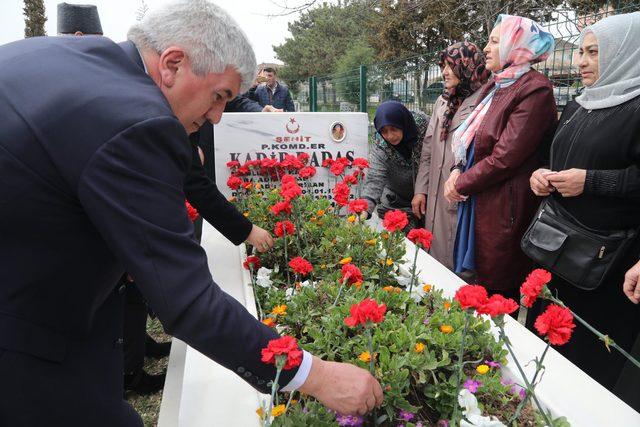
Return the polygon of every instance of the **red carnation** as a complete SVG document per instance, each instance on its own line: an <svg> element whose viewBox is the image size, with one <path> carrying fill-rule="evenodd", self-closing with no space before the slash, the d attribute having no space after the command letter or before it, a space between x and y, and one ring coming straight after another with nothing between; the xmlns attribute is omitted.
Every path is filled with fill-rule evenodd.
<svg viewBox="0 0 640 427"><path fill-rule="evenodd" d="M344 178L343 182L349 185L353 185L358 183L358 178L353 175L348 175Z"/></svg>
<svg viewBox="0 0 640 427"><path fill-rule="evenodd" d="M348 264L343 265L341 272L342 276L341 282L348 281L349 284L352 284L363 281L363 276L361 271L358 267L351 263L346 263Z"/></svg>
<svg viewBox="0 0 640 427"><path fill-rule="evenodd" d="M383 221L383 225L386 230L391 232L400 231L404 229L408 224L408 218L406 213L397 209L392 211L387 211L384 217Z"/></svg>
<svg viewBox="0 0 640 427"><path fill-rule="evenodd" d="M289 201L283 201L277 203L270 207L270 211L275 215L279 215L283 214L287 215L291 215L292 211L292 209L291 205Z"/></svg>
<svg viewBox="0 0 640 427"><path fill-rule="evenodd" d="M284 158L285 159L280 162L280 164L283 168L287 168L295 170L298 170L305 166L304 165L297 157L289 154L285 154Z"/></svg>
<svg viewBox="0 0 640 427"><path fill-rule="evenodd" d="M269 169L274 167L278 165L278 163L275 159L269 158L265 158L260 160L260 164L262 168Z"/></svg>
<svg viewBox="0 0 640 427"><path fill-rule="evenodd" d="M348 185L342 182L337 183L333 190L333 194L335 202L340 206L345 206L348 202L350 191L350 189Z"/></svg>
<svg viewBox="0 0 640 427"><path fill-rule="evenodd" d="M278 359L287 359L283 367L284 370L289 370L301 364L303 356L303 352L299 349L296 339L290 336L283 336L283 337L269 341L268 345L261 350L262 358L263 363L277 365Z"/></svg>
<svg viewBox="0 0 640 427"><path fill-rule="evenodd" d="M501 315L510 314L516 311L519 307L518 303L512 299L505 297L499 294L494 294L483 304L476 309L479 314L488 314L493 318Z"/></svg>
<svg viewBox="0 0 640 427"><path fill-rule="evenodd" d="M293 183L291 184L283 185L280 191L280 193L285 200L289 201L297 197L302 195L302 189L297 183Z"/></svg>
<svg viewBox="0 0 640 427"><path fill-rule="evenodd" d="M462 309L466 309L471 308L477 309L479 308L488 302L488 295L486 290L483 286L479 285L464 285L457 290L454 299L460 303Z"/></svg>
<svg viewBox="0 0 640 427"><path fill-rule="evenodd" d="M193 222L195 222L199 217L200 216L197 210L186 200L185 199L185 203L189 219Z"/></svg>
<svg viewBox="0 0 640 427"><path fill-rule="evenodd" d="M546 335L550 343L554 345L562 345L568 342L576 325L573 323L573 316L568 308L560 306L552 303L536 320L534 325L539 334L543 336Z"/></svg>
<svg viewBox="0 0 640 427"><path fill-rule="evenodd" d="M246 165L242 165L235 172L237 176L244 176L250 174L250 170L249 169Z"/></svg>
<svg viewBox="0 0 640 427"><path fill-rule="evenodd" d="M312 264L303 258L298 256L292 259L289 263L290 268L296 273L305 276L312 272L313 268Z"/></svg>
<svg viewBox="0 0 640 427"><path fill-rule="evenodd" d="M368 203L366 200L362 199L355 199L349 203L349 205L348 209L350 213L360 214L368 209Z"/></svg>
<svg viewBox="0 0 640 427"><path fill-rule="evenodd" d="M423 228L415 228L408 232L407 238L415 244L420 246L424 249L430 249L431 245L432 238L433 236L431 232Z"/></svg>
<svg viewBox="0 0 640 427"><path fill-rule="evenodd" d="M300 177L305 178L310 178L316 175L316 168L312 166L307 166L300 169L299 173Z"/></svg>
<svg viewBox="0 0 640 427"><path fill-rule="evenodd" d="M292 235L295 231L295 225L290 221L286 220L284 221L280 221L276 223L274 231L274 234L279 237L283 237L286 232L286 235Z"/></svg>
<svg viewBox="0 0 640 427"><path fill-rule="evenodd" d="M342 163L334 162L330 167L330 172L336 176L339 176L343 174L346 168L346 166Z"/></svg>
<svg viewBox="0 0 640 427"><path fill-rule="evenodd" d="M370 168L368 160L364 158L355 158L352 163L353 166L358 168L361 169Z"/></svg>
<svg viewBox="0 0 640 427"><path fill-rule="evenodd" d="M255 270L259 269L261 266L260 259L256 256L248 256L244 262L243 263L243 267L249 271L251 266Z"/></svg>
<svg viewBox="0 0 640 427"><path fill-rule="evenodd" d="M303 153L298 154L298 160L302 163L306 165L309 162L310 158L309 154L303 152Z"/></svg>
<svg viewBox="0 0 640 427"><path fill-rule="evenodd" d="M328 168L329 167L334 163L334 160L332 158L328 158L322 161L322 167Z"/></svg>
<svg viewBox="0 0 640 427"><path fill-rule="evenodd" d="M384 319L386 311L386 305L382 304L378 305L377 301L367 298L357 304L352 305L350 309L350 316L344 319L345 324L350 327L355 327L359 325L365 325L369 322L376 323L381 323Z"/></svg>
<svg viewBox="0 0 640 427"><path fill-rule="evenodd" d="M527 277L524 283L521 285L520 292L522 296L522 302L525 306L530 308L539 296L545 285L551 281L551 273L543 269L535 269Z"/></svg>
<svg viewBox="0 0 640 427"><path fill-rule="evenodd" d="M235 160L233 160L226 163L227 168L233 169L231 168L239 167L240 165L239 161Z"/></svg>
<svg viewBox="0 0 640 427"><path fill-rule="evenodd" d="M282 186L284 186L292 184L297 184L296 178L292 175L286 174L282 176L281 181Z"/></svg>
<svg viewBox="0 0 640 427"><path fill-rule="evenodd" d="M252 168L260 165L262 161L258 160L250 160L245 162L244 166L248 168Z"/></svg>
<svg viewBox="0 0 640 427"><path fill-rule="evenodd" d="M235 190L237 190L243 184L243 180L235 176L230 176L227 181L227 185L230 189Z"/></svg>

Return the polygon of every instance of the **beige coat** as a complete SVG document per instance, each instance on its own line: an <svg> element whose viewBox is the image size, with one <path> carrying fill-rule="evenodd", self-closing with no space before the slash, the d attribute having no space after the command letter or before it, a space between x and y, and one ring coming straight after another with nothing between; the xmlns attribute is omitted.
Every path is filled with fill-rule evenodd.
<svg viewBox="0 0 640 427"><path fill-rule="evenodd" d="M451 147L453 131L462 124L471 113L479 101L480 89L463 102L453 118L447 140L443 143L440 139L443 117L446 110L446 102L442 97L438 98L435 104L432 117L423 142L420 164L415 185L415 194L421 193L426 195L426 222L425 227L433 233L433 239L431 248L429 252L434 258L453 271L453 251L457 226L457 203L449 203L444 196L444 185L450 175L450 171L454 162L454 158Z"/></svg>

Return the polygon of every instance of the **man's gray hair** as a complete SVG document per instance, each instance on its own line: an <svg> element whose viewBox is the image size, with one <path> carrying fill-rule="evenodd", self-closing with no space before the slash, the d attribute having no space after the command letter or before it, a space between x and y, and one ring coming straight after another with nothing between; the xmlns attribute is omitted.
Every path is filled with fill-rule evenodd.
<svg viewBox="0 0 640 427"><path fill-rule="evenodd" d="M170 46L178 46L184 49L190 60L194 72L199 75L223 72L227 66L235 67L241 77L241 92L246 91L254 80L257 66L254 52L245 34L236 22L226 11L206 0L177 0L148 12L144 18L129 29L127 36L140 50L148 49L160 54Z"/></svg>

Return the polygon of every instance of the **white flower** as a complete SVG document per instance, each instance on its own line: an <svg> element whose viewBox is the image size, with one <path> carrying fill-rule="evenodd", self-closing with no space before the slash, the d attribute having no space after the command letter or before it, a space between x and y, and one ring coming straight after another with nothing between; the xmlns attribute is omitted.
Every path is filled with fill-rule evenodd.
<svg viewBox="0 0 640 427"><path fill-rule="evenodd" d="M285 290L285 298L289 301L294 294L295 285L290 287ZM309 282L309 280L305 281L300 283L301 288L302 287L315 287L314 283Z"/></svg>
<svg viewBox="0 0 640 427"><path fill-rule="evenodd" d="M463 409L463 414L466 419L460 420L460 427L506 427L504 424L494 417L486 417L482 416L475 395L466 389L462 389L459 393L458 402Z"/></svg>
<svg viewBox="0 0 640 427"><path fill-rule="evenodd" d="M273 283L270 277L272 270L268 269L264 267L262 267L257 271L256 276L256 284L264 288L269 288L272 284Z"/></svg>

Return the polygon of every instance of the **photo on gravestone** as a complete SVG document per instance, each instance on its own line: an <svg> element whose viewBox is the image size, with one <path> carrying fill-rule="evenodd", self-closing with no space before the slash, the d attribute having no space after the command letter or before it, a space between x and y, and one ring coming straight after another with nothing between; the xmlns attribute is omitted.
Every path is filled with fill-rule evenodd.
<svg viewBox="0 0 640 427"><path fill-rule="evenodd" d="M244 189L233 190L226 185L231 173L226 163L237 161L241 165L255 160L272 159L280 163L288 155L298 156L303 153L309 156L308 165L317 168L317 173L312 177L302 182L303 192L318 197L331 198L331 190L339 179L321 165L328 159L336 159L344 156L350 160L359 157L368 158L368 118L366 113L339 112L325 113L224 113L219 124L214 126L215 138L215 172L220 191L229 199ZM260 174L257 165L242 169L245 177L259 183L266 189L279 187L277 180Z"/></svg>

